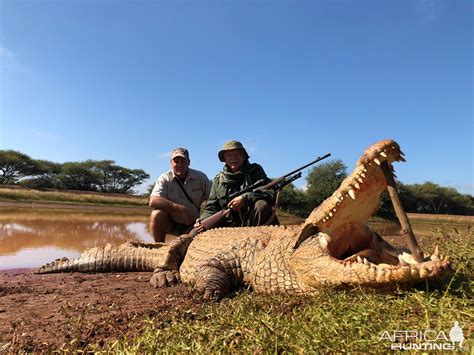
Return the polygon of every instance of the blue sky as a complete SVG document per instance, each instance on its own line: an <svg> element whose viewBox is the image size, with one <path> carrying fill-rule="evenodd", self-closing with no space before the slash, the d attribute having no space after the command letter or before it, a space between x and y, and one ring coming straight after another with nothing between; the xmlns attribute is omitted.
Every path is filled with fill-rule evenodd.
<svg viewBox="0 0 474 355"><path fill-rule="evenodd" d="M57 162L110 159L123 166L143 169L151 175L150 184L169 167L169 152L178 145L190 149L191 166L205 172L211 179L221 169L216 153L227 139L238 139L245 144L253 161L262 164L270 177L276 177L328 152L345 163L350 171L365 148L381 139L392 138L399 142L408 162L397 166L397 177L404 183L433 182L458 189L462 193L474 194L473 139L473 3L467 0L307 1L146 1L80 0L68 1L0 0L0 149L18 150L36 159L45 159ZM304 186L301 178L296 186Z"/></svg>

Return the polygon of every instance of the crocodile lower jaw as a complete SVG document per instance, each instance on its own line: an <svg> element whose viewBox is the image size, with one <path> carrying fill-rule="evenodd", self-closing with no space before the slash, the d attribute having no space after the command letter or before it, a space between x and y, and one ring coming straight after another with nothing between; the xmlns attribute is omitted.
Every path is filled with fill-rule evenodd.
<svg viewBox="0 0 474 355"><path fill-rule="evenodd" d="M432 255L425 255L423 263L417 263L412 255L404 251L394 250L386 250L381 247L372 248L361 246L361 251L342 259L335 257L331 252L329 246L332 242L331 237L323 233L319 238L319 243L323 252L328 254L333 265L340 270L345 279L342 284L351 284L364 285L374 287L392 287L398 283L411 283L438 278L443 275L452 271L448 257L439 256L439 251L437 246ZM374 236L372 242L378 237Z"/></svg>

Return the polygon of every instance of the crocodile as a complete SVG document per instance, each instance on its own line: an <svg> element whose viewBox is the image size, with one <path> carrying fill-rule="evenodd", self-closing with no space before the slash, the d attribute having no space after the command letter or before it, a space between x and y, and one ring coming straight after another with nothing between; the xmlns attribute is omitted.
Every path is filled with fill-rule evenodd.
<svg viewBox="0 0 474 355"><path fill-rule="evenodd" d="M384 140L371 145L360 157L352 174L345 178L338 189L320 205L314 209L301 225L224 228L212 229L199 234L184 234L169 244L128 242L116 247L108 245L87 250L77 260L59 259L38 269L37 273L64 272L68 271L91 272L120 271L154 271L150 282L155 287L171 286L181 282L192 285L195 291L203 294L205 298L220 298L237 288L246 286L260 293L312 294L324 287L343 288L366 287L381 289L395 289L399 287L408 287L420 281L438 279L451 274L452 270L448 258L440 255L437 246L432 254L425 254L422 262L417 262L408 250L392 246L368 226L368 220L378 208L380 195L388 187L380 164L387 164L393 172L392 163L406 160L398 144L393 140Z"/></svg>

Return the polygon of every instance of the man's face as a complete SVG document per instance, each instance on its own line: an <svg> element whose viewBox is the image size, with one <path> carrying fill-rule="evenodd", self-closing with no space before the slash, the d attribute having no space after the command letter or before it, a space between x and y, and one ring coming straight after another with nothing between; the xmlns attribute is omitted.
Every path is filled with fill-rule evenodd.
<svg viewBox="0 0 474 355"><path fill-rule="evenodd" d="M241 149L233 149L224 152L224 159L226 164L229 168L231 172L235 172L241 169L242 166L245 160L245 156Z"/></svg>
<svg viewBox="0 0 474 355"><path fill-rule="evenodd" d="M184 178L187 176L189 167L189 161L183 157L177 156L178 157L174 157L171 161L171 166L173 171L176 176L180 178Z"/></svg>

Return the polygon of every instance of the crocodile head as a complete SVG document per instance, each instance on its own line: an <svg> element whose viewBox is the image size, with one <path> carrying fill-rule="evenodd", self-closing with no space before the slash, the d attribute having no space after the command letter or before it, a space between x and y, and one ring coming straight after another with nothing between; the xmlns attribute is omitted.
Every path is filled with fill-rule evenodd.
<svg viewBox="0 0 474 355"><path fill-rule="evenodd" d="M405 160L398 144L392 140L383 140L369 147L360 158L353 173L345 179L336 191L310 214L304 223L300 234L297 240L292 258L292 265L300 280L309 288L319 287L323 284L330 284L336 286L368 286L378 288L395 288L399 285L410 284L424 280L440 278L451 271L449 261L440 257L437 248L432 255L426 255L423 263L417 263L412 255L405 250L394 248L368 227L368 220L378 208L380 195L388 187L381 165L385 160L392 171L392 162Z"/></svg>

